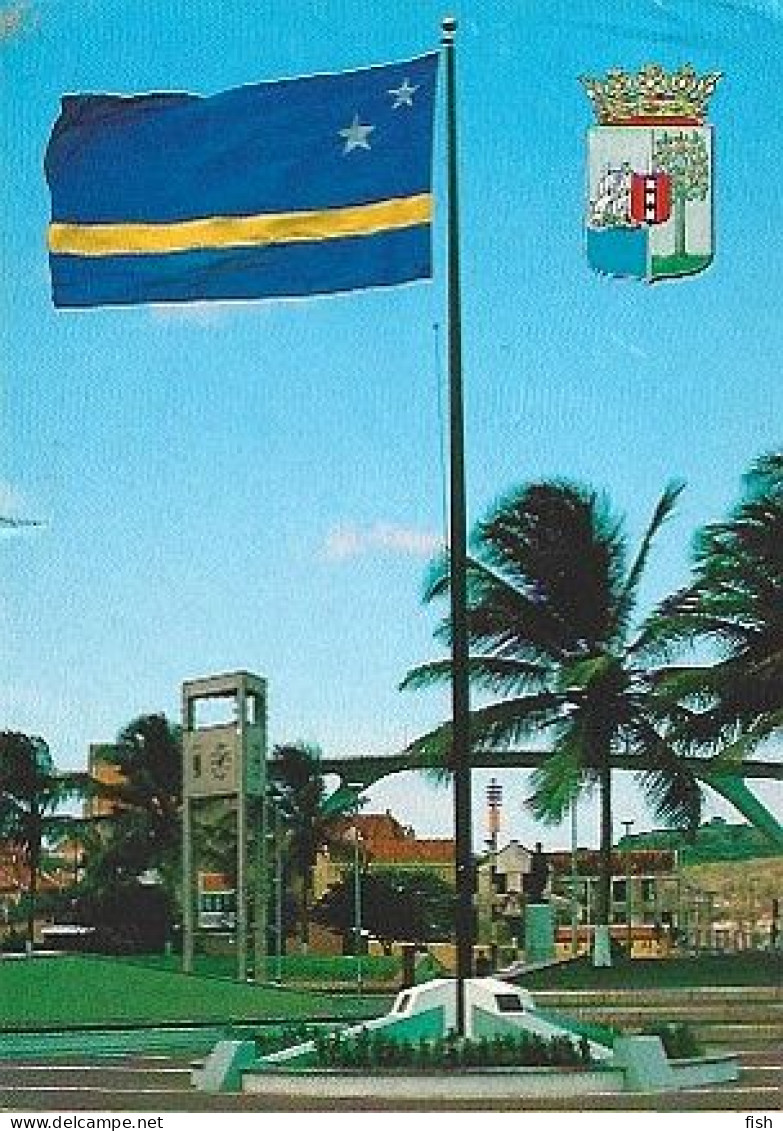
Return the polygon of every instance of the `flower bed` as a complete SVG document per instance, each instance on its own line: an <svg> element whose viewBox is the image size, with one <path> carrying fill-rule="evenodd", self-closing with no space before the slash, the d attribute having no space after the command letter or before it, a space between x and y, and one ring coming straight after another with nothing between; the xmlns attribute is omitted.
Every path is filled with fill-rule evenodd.
<svg viewBox="0 0 783 1131"><path fill-rule="evenodd" d="M501 1035L476 1039L459 1038L453 1033L441 1038L423 1038L417 1041L395 1039L363 1029L355 1036L345 1037L339 1033L320 1034L314 1039L316 1064L320 1068L361 1069L401 1069L430 1070L472 1068L537 1067L586 1067L592 1064L587 1038L573 1040L566 1036L547 1039L523 1032L518 1035Z"/></svg>

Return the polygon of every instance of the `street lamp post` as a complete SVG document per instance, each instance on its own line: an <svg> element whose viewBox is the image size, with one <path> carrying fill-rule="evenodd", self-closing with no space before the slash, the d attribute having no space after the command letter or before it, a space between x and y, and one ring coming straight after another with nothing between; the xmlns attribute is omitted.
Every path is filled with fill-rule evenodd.
<svg viewBox="0 0 783 1131"><path fill-rule="evenodd" d="M354 808L353 847L354 945L355 949L356 967L357 996L361 998L363 990L363 977L361 947L362 943L362 915L360 857L361 834L358 824L358 819L361 800L361 791L364 787L362 783L349 783L348 788L355 792Z"/></svg>
<svg viewBox="0 0 783 1131"><path fill-rule="evenodd" d="M676 937L678 945L684 945L684 917L682 885L683 885L681 865L681 857L680 850L675 848L674 852L675 862L675 895Z"/></svg>
<svg viewBox="0 0 783 1131"><path fill-rule="evenodd" d="M362 997L362 956L361 952L362 938L362 916L360 862L360 847L361 835L357 826L354 826L354 854L353 858L354 888L354 932L356 964L357 996Z"/></svg>
<svg viewBox="0 0 783 1131"><path fill-rule="evenodd" d="M577 850L578 841L577 832L577 803L575 797L571 803L571 955L574 959L578 953L578 922L577 889L578 873Z"/></svg>
<svg viewBox="0 0 783 1131"><path fill-rule="evenodd" d="M72 877L75 889L79 885L80 859L79 831L81 823L78 817L72 817L70 821L72 841Z"/></svg>
<svg viewBox="0 0 783 1131"><path fill-rule="evenodd" d="M630 959L632 951L632 907L631 884L631 849L629 844L626 847L626 940L628 956ZM624 827L624 835L626 839L630 839L630 831L634 823L634 819L628 819L621 822Z"/></svg>
<svg viewBox="0 0 783 1131"><path fill-rule="evenodd" d="M707 914L706 937L708 951L713 953L716 949L715 930L716 913L715 915L715 899L719 892L712 890L706 891L707 899Z"/></svg>
<svg viewBox="0 0 783 1131"><path fill-rule="evenodd" d="M283 866L281 816L279 804L274 804L275 867L275 938L276 942L275 967L275 980L279 983L283 981L282 964L284 942L283 935Z"/></svg>
<svg viewBox="0 0 783 1131"><path fill-rule="evenodd" d="M275 956L274 979L276 983L282 983L283 931L282 901L283 889L282 824L281 820L280 797L273 787L268 792L268 805L271 806L273 818L270 838L273 844L274 856L274 920Z"/></svg>

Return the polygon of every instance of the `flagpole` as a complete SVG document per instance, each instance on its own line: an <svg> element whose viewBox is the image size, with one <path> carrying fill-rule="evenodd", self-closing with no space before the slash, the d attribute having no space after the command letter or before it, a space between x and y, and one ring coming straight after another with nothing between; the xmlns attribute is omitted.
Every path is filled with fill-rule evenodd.
<svg viewBox="0 0 783 1131"><path fill-rule="evenodd" d="M459 1036L466 1035L465 981L472 976L474 926L470 746L470 715L468 665L467 600L467 536L463 409L459 251L455 39L457 23L453 17L442 20L442 39L446 69L447 149L447 184L448 202L447 243L450 456L450 583L452 638L452 765L454 777L454 806L456 889L457 896L455 917L457 961L456 978L456 1029Z"/></svg>

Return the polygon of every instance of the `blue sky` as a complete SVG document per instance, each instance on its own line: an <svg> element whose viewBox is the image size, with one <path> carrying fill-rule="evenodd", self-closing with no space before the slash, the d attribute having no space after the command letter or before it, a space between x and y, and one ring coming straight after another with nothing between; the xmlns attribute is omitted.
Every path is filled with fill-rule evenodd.
<svg viewBox="0 0 783 1131"><path fill-rule="evenodd" d="M21 6L0 0L0 159L5 190L0 201L0 497L5 513L41 516L44 529L1 539L1 725L44 735L61 765L82 766L89 741L110 740L134 714L161 709L176 718L182 679L243 667L268 677L271 739L319 741L326 754L393 753L446 712L445 696L398 693L406 669L433 653L434 612L419 602L425 563L443 533L444 280L439 269L434 283L305 302L55 312L50 302L45 242L48 197L42 171L43 152L63 93L183 90L206 94L251 82L407 58L437 47L443 4L328 0L45 0ZM469 513L473 521L510 486L541 475L571 475L607 490L637 536L667 479L686 479L688 491L658 543L643 594L647 605L687 578L690 539L698 523L724 514L751 459L782 442L783 246L777 169L783 138L783 5L761 0L517 0L512 4L465 0L450 7L458 18L464 330ZM585 138L593 113L577 77L651 62L724 72L708 116L715 127L716 259L710 270L690 280L653 286L600 278L587 266L583 246ZM449 834L450 796L409 775L373 790L372 808L391 806L424 834ZM555 845L568 832L537 829L522 809L525 777L506 774L506 833ZM631 784L620 782L618 816L650 823ZM442 115L439 111L435 182L442 201ZM435 264L442 263L443 208L438 206ZM580 821L589 840L593 807L585 804ZM477 811L487 776L476 775Z"/></svg>

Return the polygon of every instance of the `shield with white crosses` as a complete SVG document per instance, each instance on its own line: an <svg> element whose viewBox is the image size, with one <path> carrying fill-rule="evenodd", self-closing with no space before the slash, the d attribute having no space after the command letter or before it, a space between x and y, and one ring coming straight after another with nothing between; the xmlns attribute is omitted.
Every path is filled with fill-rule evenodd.
<svg viewBox="0 0 783 1131"><path fill-rule="evenodd" d="M588 261L595 270L605 275L638 278L649 282L696 274L712 263L714 247L713 190L713 129L704 123L707 101L721 76L716 72L700 77L688 66L671 75L652 64L635 74L611 70L604 80L582 79L600 122L588 131L586 246Z"/></svg>

